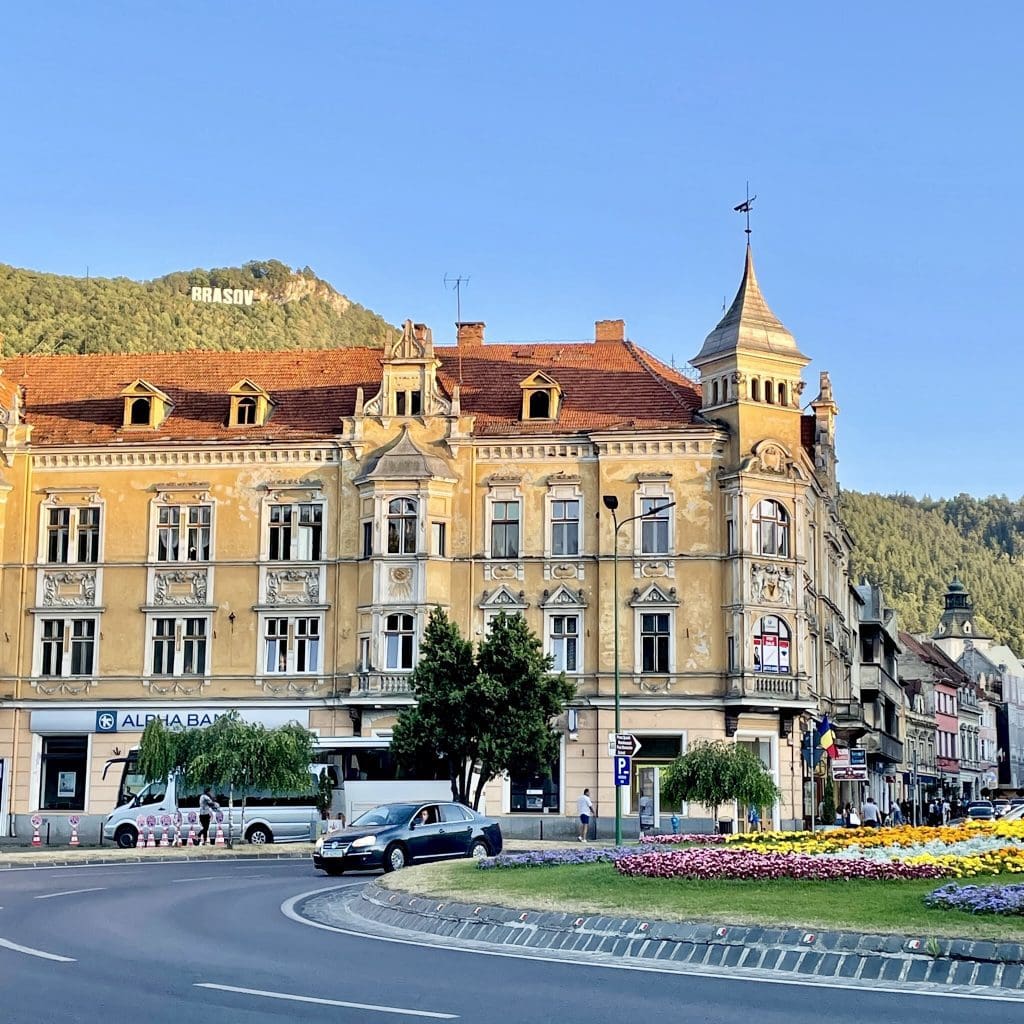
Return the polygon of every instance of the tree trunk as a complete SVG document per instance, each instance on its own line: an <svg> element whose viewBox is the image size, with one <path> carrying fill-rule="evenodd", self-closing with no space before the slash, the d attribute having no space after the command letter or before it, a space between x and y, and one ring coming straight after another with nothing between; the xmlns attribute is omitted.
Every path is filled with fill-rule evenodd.
<svg viewBox="0 0 1024 1024"><path fill-rule="evenodd" d="M479 806L479 802L485 785L488 778L489 772L484 765L481 765L478 777L478 781L475 790L472 806L473 810L478 810Z"/></svg>
<svg viewBox="0 0 1024 1024"><path fill-rule="evenodd" d="M233 845L232 840L233 810L233 782L229 786L228 828L227 831L227 845L230 849Z"/></svg>

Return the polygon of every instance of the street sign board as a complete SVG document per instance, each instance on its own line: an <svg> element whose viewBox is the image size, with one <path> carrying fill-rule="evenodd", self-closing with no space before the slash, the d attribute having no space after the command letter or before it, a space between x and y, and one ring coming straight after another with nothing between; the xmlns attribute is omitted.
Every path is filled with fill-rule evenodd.
<svg viewBox="0 0 1024 1024"><path fill-rule="evenodd" d="M618 756L634 757L641 748L641 743L635 736L629 733L608 733L608 756Z"/></svg>
<svg viewBox="0 0 1024 1024"><path fill-rule="evenodd" d="M630 781L631 758L626 755L617 755L613 757L614 775L614 786L619 787L628 786Z"/></svg>
<svg viewBox="0 0 1024 1024"><path fill-rule="evenodd" d="M859 749L840 748L837 752L837 756L831 759L832 774L835 781L867 781L868 777L866 758L866 751Z"/></svg>

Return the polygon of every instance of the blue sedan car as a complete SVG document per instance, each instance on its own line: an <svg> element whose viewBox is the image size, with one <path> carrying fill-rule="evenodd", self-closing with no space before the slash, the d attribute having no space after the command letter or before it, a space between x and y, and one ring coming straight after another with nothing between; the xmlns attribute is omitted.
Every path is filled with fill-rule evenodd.
<svg viewBox="0 0 1024 1024"><path fill-rule="evenodd" d="M312 855L314 867L331 875L340 875L347 870L367 870L381 868L386 872L398 870L409 864L459 857L482 858L499 854L503 844L499 823L460 804L452 802L404 803L381 804L362 814L343 830L329 832L318 840Z"/></svg>

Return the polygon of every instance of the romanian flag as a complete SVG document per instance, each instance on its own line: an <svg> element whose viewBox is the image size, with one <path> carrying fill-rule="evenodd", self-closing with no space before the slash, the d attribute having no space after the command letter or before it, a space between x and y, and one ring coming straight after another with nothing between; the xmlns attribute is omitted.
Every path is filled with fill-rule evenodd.
<svg viewBox="0 0 1024 1024"><path fill-rule="evenodd" d="M826 714L823 718L818 728L818 735L819 745L825 750L829 757L834 758L838 752L836 741L836 736L832 726Z"/></svg>

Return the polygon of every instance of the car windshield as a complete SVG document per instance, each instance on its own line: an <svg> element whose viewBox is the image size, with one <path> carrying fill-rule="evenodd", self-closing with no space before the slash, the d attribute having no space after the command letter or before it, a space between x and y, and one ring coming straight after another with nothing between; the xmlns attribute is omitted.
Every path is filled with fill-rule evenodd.
<svg viewBox="0 0 1024 1024"><path fill-rule="evenodd" d="M391 804L377 806L363 813L351 823L351 827L361 827L403 824L408 822L419 805L413 804Z"/></svg>

